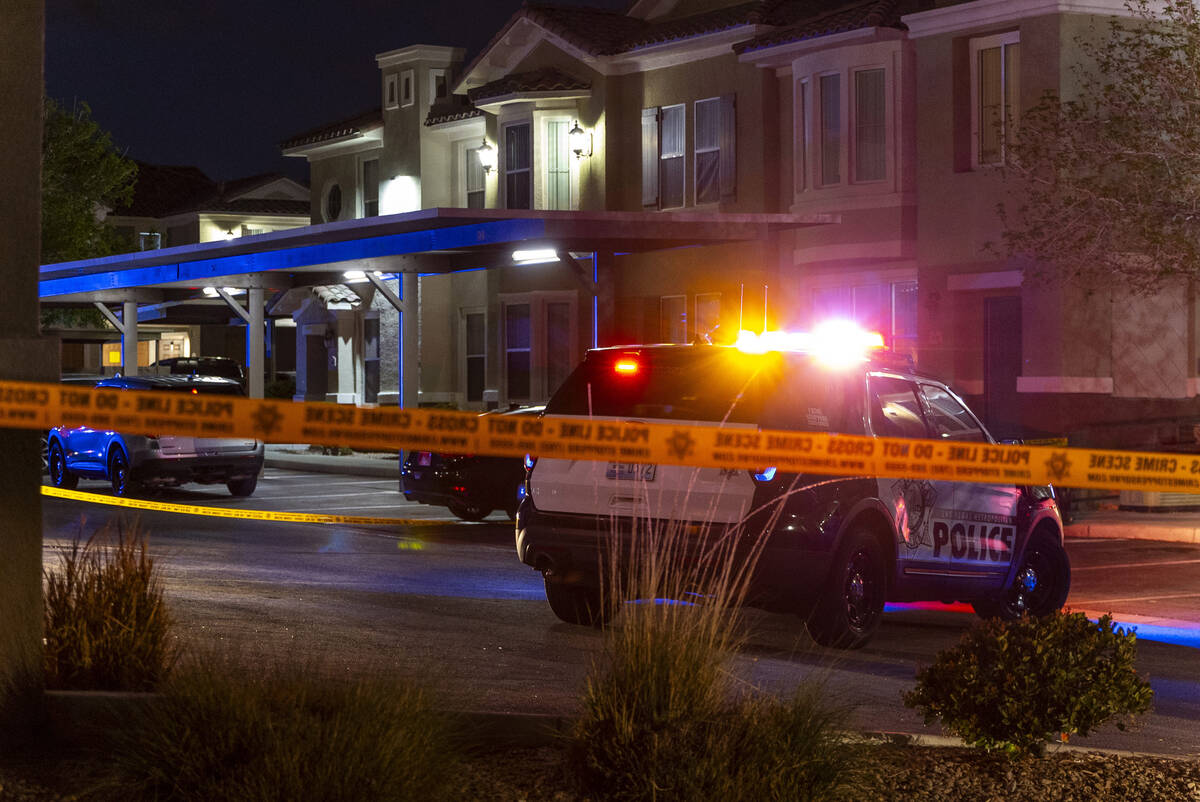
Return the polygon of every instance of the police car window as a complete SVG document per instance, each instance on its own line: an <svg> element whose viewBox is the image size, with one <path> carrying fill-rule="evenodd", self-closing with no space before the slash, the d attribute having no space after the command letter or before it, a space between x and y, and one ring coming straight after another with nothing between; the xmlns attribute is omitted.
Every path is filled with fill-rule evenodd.
<svg viewBox="0 0 1200 802"><path fill-rule="evenodd" d="M898 378L882 376L871 376L869 380L871 399L871 418L873 431L877 435L887 437L914 438L929 438L929 435L913 383Z"/></svg>
<svg viewBox="0 0 1200 802"><path fill-rule="evenodd" d="M658 354L647 352L630 358L638 363L636 374L623 375L614 370L615 357L605 354L586 360L567 379L546 405L546 414L582 415L642 419L658 419L745 423L757 423L761 413L761 395L754 361L733 359L720 352L709 354Z"/></svg>
<svg viewBox="0 0 1200 802"><path fill-rule="evenodd" d="M814 365L808 357L788 360L783 370L758 377L764 402L760 422L761 428L807 431L823 431L850 434L863 434L862 396L862 373L838 374Z"/></svg>
<svg viewBox="0 0 1200 802"><path fill-rule="evenodd" d="M937 438L967 441L985 441L986 437L976 421L968 411L944 389L933 385L922 384L921 391L927 404L930 425Z"/></svg>

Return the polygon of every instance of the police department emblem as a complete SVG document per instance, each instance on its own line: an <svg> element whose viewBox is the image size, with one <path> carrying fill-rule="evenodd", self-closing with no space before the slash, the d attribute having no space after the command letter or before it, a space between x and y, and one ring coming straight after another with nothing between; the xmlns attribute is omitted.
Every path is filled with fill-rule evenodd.
<svg viewBox="0 0 1200 802"><path fill-rule="evenodd" d="M899 479L894 482L892 490L896 500L897 526L907 546L911 549L917 549L922 543L922 535L937 498L937 494L931 482L927 480Z"/></svg>

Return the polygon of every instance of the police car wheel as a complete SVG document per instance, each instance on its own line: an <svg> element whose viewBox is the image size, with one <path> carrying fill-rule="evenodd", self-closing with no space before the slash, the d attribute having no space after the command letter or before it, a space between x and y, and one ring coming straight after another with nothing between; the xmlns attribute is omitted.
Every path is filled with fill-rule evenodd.
<svg viewBox="0 0 1200 802"><path fill-rule="evenodd" d="M462 520L470 522L476 522L485 518L490 514L491 510L478 504L469 502L455 502L448 505L449 511Z"/></svg>
<svg viewBox="0 0 1200 802"><path fill-rule="evenodd" d="M603 603L601 592L598 588L593 588L561 582L546 576L544 584L547 599L552 610L559 619L567 623L586 626L601 627L611 618L611 612Z"/></svg>
<svg viewBox="0 0 1200 802"><path fill-rule="evenodd" d="M864 528L851 531L838 550L823 592L807 621L807 628L814 641L823 646L846 649L859 648L867 642L877 629L881 621L886 595L886 559L881 544L870 530Z"/></svg>
<svg viewBox="0 0 1200 802"><path fill-rule="evenodd" d="M973 603L974 610L982 617L1014 620L1025 614L1040 616L1050 615L1063 607L1069 591L1070 581L1069 559L1058 538L1043 532L1034 534L1027 545L1011 588L998 598L979 600Z"/></svg>
<svg viewBox="0 0 1200 802"><path fill-rule="evenodd" d="M55 487L63 489L74 489L78 484L78 477L70 472L66 466L65 455L60 444L56 443L50 447L48 459L51 482Z"/></svg>

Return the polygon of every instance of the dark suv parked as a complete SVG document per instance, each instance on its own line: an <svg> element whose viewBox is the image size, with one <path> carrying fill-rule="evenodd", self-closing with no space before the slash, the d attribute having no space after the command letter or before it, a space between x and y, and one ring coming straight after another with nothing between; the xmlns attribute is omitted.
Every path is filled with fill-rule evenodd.
<svg viewBox="0 0 1200 802"><path fill-rule="evenodd" d="M1064 605L1071 576L1052 488L850 476L788 475L766 466L760 471L541 459L528 471L527 495L518 512L516 542L519 559L544 575L546 595L553 611L568 623L599 624L615 610L600 597L600 563L613 538L668 520L682 524L680 531L723 531L766 538L754 574L753 605L803 615L813 638L821 644L854 648L866 642L878 627L886 600L968 600L982 616L1044 615ZM549 401L544 414L604 421L680 422L745 430L770 429L994 443L980 422L945 384L915 370L908 361L877 350L849 359L830 364L811 340L808 348L749 353L732 346L694 345L640 346L593 350Z"/></svg>

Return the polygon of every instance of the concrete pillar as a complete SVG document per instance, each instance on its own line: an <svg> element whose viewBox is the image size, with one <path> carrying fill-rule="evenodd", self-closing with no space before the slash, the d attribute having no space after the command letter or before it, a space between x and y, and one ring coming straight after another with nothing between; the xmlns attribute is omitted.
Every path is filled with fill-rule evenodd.
<svg viewBox="0 0 1200 802"><path fill-rule="evenodd" d="M265 296L264 289L252 287L247 291L247 302L249 319L247 323L246 343L248 372L248 393L251 398L264 398L265 348L266 331L264 323Z"/></svg>
<svg viewBox="0 0 1200 802"><path fill-rule="evenodd" d="M418 274L410 272L402 273L401 286L404 309L401 314L400 383L400 407L416 407L418 403L420 350L418 325L419 321L419 305Z"/></svg>
<svg viewBox="0 0 1200 802"><path fill-rule="evenodd" d="M336 378L336 392L330 394L329 400L343 404L356 404L361 400L357 395L357 377L360 372L357 367L356 330L356 313L352 310L339 310L334 313L333 329L335 333L334 344L334 351L336 362L335 374Z"/></svg>
<svg viewBox="0 0 1200 802"><path fill-rule="evenodd" d="M5 110L0 116L0 215L0 277L5 289L6 313L0 317L0 379L54 381L58 375L58 341L40 338L37 282L40 257L40 184L43 74L44 9L42 0L7 0L0 15L0 95ZM42 695L42 545L38 432L31 430L0 429L0 509L5 513L0 532L0 660L0 742L18 743L28 738L38 723L34 713Z"/></svg>
<svg viewBox="0 0 1200 802"><path fill-rule="evenodd" d="M138 305L136 301L125 300L123 304L122 325L122 376L136 376L138 372L138 322L137 315Z"/></svg>

